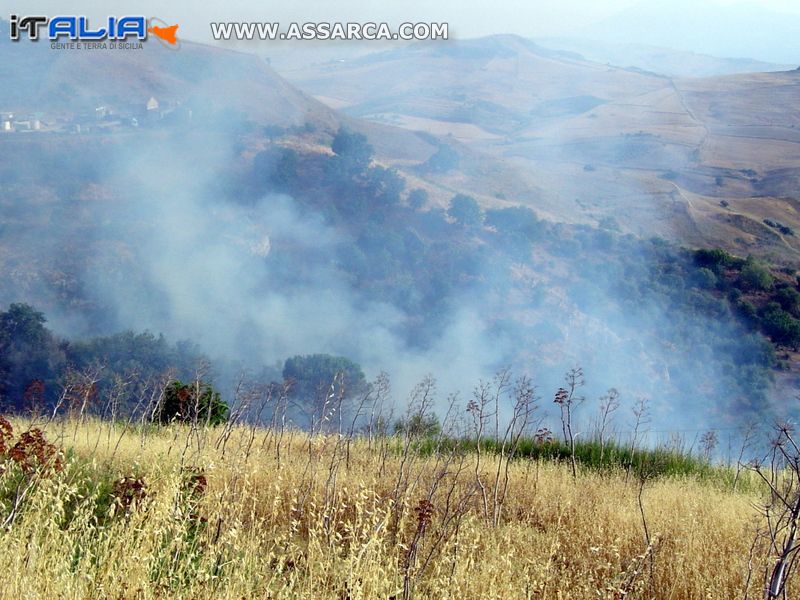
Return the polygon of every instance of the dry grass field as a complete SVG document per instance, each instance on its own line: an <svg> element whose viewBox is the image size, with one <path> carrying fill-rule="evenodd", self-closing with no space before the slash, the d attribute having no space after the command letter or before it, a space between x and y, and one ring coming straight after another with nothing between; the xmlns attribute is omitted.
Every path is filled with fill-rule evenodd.
<svg viewBox="0 0 800 600"><path fill-rule="evenodd" d="M568 464L526 459L505 460L485 453L417 452L401 438L361 439L239 426L207 429L184 426L145 428L90 420L40 423L45 438L20 436L34 424L16 419L13 434L2 432L4 458L0 483L0 570L4 575L0 598L23 598L521 598L586 599L606 598L725 599L760 596L767 551L753 543L759 524L759 487L748 473L735 492L725 478L676 477L645 478L629 473L580 469L575 479ZM746 586L749 561L753 577Z"/></svg>

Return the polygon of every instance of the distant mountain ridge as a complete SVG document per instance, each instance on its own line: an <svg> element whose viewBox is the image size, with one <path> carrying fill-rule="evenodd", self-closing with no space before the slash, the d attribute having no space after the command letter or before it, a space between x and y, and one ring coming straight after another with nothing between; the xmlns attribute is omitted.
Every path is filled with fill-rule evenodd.
<svg viewBox="0 0 800 600"><path fill-rule="evenodd" d="M611 42L622 40L631 43L646 44L719 56L746 57L779 64L800 63L800 15L777 12L756 3L719 5L705 0L674 0L669 2L642 1L594 24L585 27L577 32L575 37Z"/></svg>
<svg viewBox="0 0 800 600"><path fill-rule="evenodd" d="M574 52L592 61L610 64L621 67L632 67L674 77L704 77L754 72L784 71L795 67L789 64L777 64L748 58L720 57L688 51L661 47L645 44L604 42L572 38L548 38L539 40L544 46Z"/></svg>

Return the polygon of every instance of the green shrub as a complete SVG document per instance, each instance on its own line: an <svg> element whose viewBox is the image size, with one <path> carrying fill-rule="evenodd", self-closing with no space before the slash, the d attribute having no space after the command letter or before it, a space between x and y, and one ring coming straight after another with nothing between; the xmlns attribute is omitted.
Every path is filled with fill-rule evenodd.
<svg viewBox="0 0 800 600"><path fill-rule="evenodd" d="M761 325L765 333L771 337L774 342L797 349L800 345L800 322L787 312L781 308L780 304L773 302L765 307L761 314Z"/></svg>
<svg viewBox="0 0 800 600"><path fill-rule="evenodd" d="M216 425L227 421L229 409L226 403L222 400L220 394L207 382L185 383L178 380L168 384L164 391L164 396L157 415L158 421L164 424L174 421L207 423L211 425Z"/></svg>
<svg viewBox="0 0 800 600"><path fill-rule="evenodd" d="M410 208L414 210L419 210L427 204L428 200L428 193L424 189L420 188L415 188L409 192L407 199L407 203Z"/></svg>
<svg viewBox="0 0 800 600"><path fill-rule="evenodd" d="M694 272L693 283L698 287L702 289L711 289L715 287L717 283L717 277L713 271L707 268L703 267Z"/></svg>
<svg viewBox="0 0 800 600"><path fill-rule="evenodd" d="M776 292L774 299L780 304L783 309L791 314L795 317L800 317L800 293L795 289L791 287L783 287Z"/></svg>
<svg viewBox="0 0 800 600"><path fill-rule="evenodd" d="M772 288L774 279L768 268L754 260L748 259L741 271L740 276L740 282L745 289L757 291L766 291Z"/></svg>
<svg viewBox="0 0 800 600"><path fill-rule="evenodd" d="M723 267L732 266L735 262L735 257L723 249L715 248L717 249L700 249L695 251L694 256L695 262L698 266L708 268L719 273Z"/></svg>
<svg viewBox="0 0 800 600"><path fill-rule="evenodd" d="M436 414L424 415L418 413L411 416L407 419L401 419L396 422L395 427L395 433L400 434L404 434L408 433L409 437L420 438L432 438L438 435L441 431L441 424Z"/></svg>

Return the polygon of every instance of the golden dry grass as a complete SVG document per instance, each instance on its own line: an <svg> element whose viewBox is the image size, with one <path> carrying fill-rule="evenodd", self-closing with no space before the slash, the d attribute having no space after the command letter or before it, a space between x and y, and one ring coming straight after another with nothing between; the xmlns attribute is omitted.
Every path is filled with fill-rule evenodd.
<svg viewBox="0 0 800 600"><path fill-rule="evenodd" d="M591 599L603 598L726 599L743 597L750 549L758 523L755 492L737 492L691 478L670 478L645 482L642 498L651 544L647 544L638 502L639 481L622 473L581 472L575 481L567 465L521 460L510 463L508 489L496 527L492 522L496 458L481 457L480 477L488 492L488 520L475 473L476 456L457 457L446 464L443 457L387 452L378 444L356 439L347 453L347 440L333 435L310 438L305 434L236 427L222 448L222 429L196 431L183 426L143 431L91 421L48 424L44 434L67 451L61 473L40 473L12 523L0 531L0 598L403 598L404 591L413 598L522 598ZM110 501L113 482L123 476L139 477L146 485L145 495L126 507L124 500ZM11 511L10 484L27 480L8 462L1 480L3 521ZM760 598L765 559L755 556L751 598ZM16 420L16 431L28 426Z"/></svg>

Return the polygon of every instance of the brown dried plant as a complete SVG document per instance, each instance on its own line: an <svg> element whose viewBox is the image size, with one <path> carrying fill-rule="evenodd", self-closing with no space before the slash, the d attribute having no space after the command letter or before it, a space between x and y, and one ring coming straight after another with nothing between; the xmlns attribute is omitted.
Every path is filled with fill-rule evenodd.
<svg viewBox="0 0 800 600"><path fill-rule="evenodd" d="M0 415L0 455L5 455L10 448L10 444L13 439L13 428L10 422Z"/></svg>
<svg viewBox="0 0 800 600"><path fill-rule="evenodd" d="M113 504L116 511L129 514L148 497L148 487L143 478L130 476L125 476L115 481L112 492Z"/></svg>
<svg viewBox="0 0 800 600"><path fill-rule="evenodd" d="M41 468L49 467L58 472L62 469L60 453L56 446L47 441L41 429L33 428L23 433L8 453L9 457L20 466L25 474L29 474Z"/></svg>

